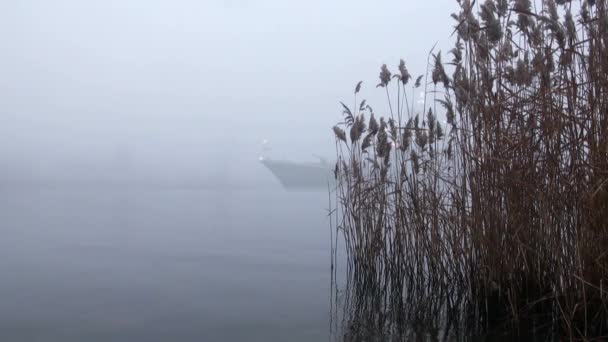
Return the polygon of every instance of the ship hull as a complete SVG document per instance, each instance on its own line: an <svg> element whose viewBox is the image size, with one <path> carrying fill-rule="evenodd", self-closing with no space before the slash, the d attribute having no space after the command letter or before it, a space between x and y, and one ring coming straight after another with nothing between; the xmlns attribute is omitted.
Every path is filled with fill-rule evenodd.
<svg viewBox="0 0 608 342"><path fill-rule="evenodd" d="M297 163L285 161L269 160L262 160L262 165L263 163L286 189L327 189L334 181L332 170L327 165L321 164L313 164Z"/></svg>

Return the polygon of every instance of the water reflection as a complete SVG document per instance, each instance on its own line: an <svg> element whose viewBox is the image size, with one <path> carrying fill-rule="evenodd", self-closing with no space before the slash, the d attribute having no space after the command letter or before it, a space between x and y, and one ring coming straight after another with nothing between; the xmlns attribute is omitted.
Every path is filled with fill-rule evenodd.
<svg viewBox="0 0 608 342"><path fill-rule="evenodd" d="M440 341L455 340L459 335L459 327L454 324L454 320L447 319L447 312L433 305L426 307L421 303L407 303L392 291L388 282L376 278L368 274L362 276L351 269L347 270L346 279L343 286L339 285L335 276L332 284L331 307L332 311L330 333L333 341L357 342L362 341Z"/></svg>
<svg viewBox="0 0 608 342"><path fill-rule="evenodd" d="M535 325L526 319L521 322L504 322L489 329L475 314L475 309L467 304L459 295L439 295L414 298L406 288L370 269L362 269L349 264L341 277L339 270L335 267L331 279L330 312L330 341L352 342L389 341L426 341L430 342L443 341L559 341L558 335L549 326Z"/></svg>

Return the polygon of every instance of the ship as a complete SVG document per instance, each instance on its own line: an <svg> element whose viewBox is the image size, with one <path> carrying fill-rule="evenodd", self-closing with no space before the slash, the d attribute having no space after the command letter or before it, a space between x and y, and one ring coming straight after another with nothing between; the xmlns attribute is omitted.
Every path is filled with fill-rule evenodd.
<svg viewBox="0 0 608 342"><path fill-rule="evenodd" d="M327 189L334 186L335 182L334 171L332 165L328 161L321 157L317 156L318 162L299 162L287 160L267 158L263 153L259 158L260 162L268 169L285 189ZM266 140L264 140L263 145L266 145ZM266 147L264 150L267 151Z"/></svg>
<svg viewBox="0 0 608 342"><path fill-rule="evenodd" d="M289 189L327 189L333 185L334 181L333 171L329 164L325 161L313 162L297 162L286 160L277 160L260 157L261 163L271 172L284 188Z"/></svg>

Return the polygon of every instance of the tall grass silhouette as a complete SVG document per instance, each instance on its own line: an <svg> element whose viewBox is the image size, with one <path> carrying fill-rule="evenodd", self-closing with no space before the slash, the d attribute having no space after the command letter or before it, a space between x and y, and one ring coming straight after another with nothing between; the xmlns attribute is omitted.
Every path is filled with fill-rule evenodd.
<svg viewBox="0 0 608 342"><path fill-rule="evenodd" d="M429 68L423 75L414 78L401 60L394 75L385 64L381 67L379 89L387 94L388 114L380 116L364 101L359 102L362 84L356 84L354 106L344 105L344 121L333 128L336 138L336 210L332 212L335 224L333 250L342 245L346 252L349 283L355 298L368 298L362 307L383 309L382 325L433 320L466 322L468 329L488 330L504 322L520 327L549 326L564 337L599 337L608 333L608 12L606 0L565 1L487 0L483 3L460 0L458 13L451 14L455 22L455 46L448 54L432 51L428 56ZM414 106L414 90L426 93L422 111ZM365 292L377 293L371 301ZM334 250L332 263L337 264Z"/></svg>

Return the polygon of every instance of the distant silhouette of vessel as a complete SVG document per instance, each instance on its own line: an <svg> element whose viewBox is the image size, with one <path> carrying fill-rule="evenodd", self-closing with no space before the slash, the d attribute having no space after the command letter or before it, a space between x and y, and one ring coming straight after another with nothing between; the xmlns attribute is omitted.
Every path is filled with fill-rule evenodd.
<svg viewBox="0 0 608 342"><path fill-rule="evenodd" d="M271 171L271 172L286 189L322 188L326 189L334 183L333 172L329 164L322 162L296 162L284 160L274 160L261 157L260 160L263 165Z"/></svg>
<svg viewBox="0 0 608 342"><path fill-rule="evenodd" d="M335 182L332 165L320 156L318 162L298 162L286 160L272 159L262 155L259 159L262 164L271 172L284 188L289 189L328 189L328 186L332 186ZM264 140L264 145L267 143Z"/></svg>

